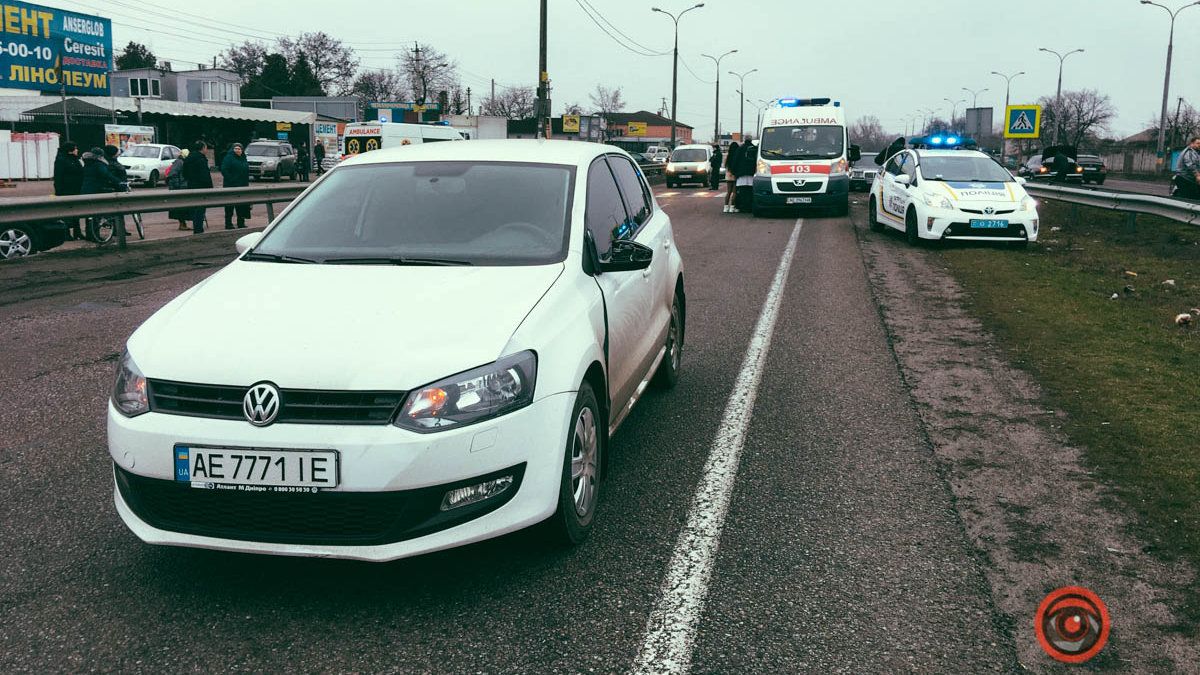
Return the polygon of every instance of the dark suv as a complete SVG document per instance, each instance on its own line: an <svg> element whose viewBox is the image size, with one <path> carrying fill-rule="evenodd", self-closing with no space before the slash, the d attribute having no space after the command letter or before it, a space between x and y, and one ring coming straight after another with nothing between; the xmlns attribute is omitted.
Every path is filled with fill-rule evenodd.
<svg viewBox="0 0 1200 675"><path fill-rule="evenodd" d="M257 140L250 143L245 149L251 179L266 179L281 180L285 175L290 180L295 178L297 173L297 152L287 141Z"/></svg>

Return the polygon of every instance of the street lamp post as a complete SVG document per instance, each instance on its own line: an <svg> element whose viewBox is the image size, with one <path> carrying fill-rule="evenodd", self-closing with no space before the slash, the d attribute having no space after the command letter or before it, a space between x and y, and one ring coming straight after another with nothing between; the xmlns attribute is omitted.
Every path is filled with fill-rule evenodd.
<svg viewBox="0 0 1200 675"><path fill-rule="evenodd" d="M671 18L674 24L674 38L672 84L671 136L670 145L672 149L675 147L676 141L677 109L677 83L678 61L678 24L683 15L690 11L703 7L705 3L699 3L682 11L676 15L656 7L652 7L652 12L657 12L662 13Z"/></svg>
<svg viewBox="0 0 1200 675"><path fill-rule="evenodd" d="M729 70L729 74L733 75L739 78L739 98L743 100L740 105L739 128L739 132L743 139L745 138L744 125L744 103L745 99L744 86L744 78L753 72L757 72L757 67L740 74Z"/></svg>
<svg viewBox="0 0 1200 675"><path fill-rule="evenodd" d="M1059 140L1059 131L1062 125L1060 104L1062 84L1062 80L1063 64L1066 58L1075 53L1081 53L1085 51L1083 48L1073 50L1064 54L1043 47L1038 50L1052 54L1059 58L1060 62L1055 102L1055 124L1053 144L1057 145Z"/></svg>
<svg viewBox="0 0 1200 675"><path fill-rule="evenodd" d="M956 101L949 98L944 98L943 100L951 104L951 114L949 122L950 126L953 127L955 123L957 105L961 103L965 103L967 101L964 99L960 99Z"/></svg>
<svg viewBox="0 0 1200 675"><path fill-rule="evenodd" d="M756 110L756 123L755 130L761 128L761 115L763 107L759 105L748 99L743 100L753 106Z"/></svg>
<svg viewBox="0 0 1200 675"><path fill-rule="evenodd" d="M1159 7L1167 11L1171 18L1163 91L1161 114L1157 145L1157 160L1164 165L1165 139L1165 132L1173 49L1173 37L1175 20L1180 12L1191 6L1200 5L1200 0L1184 5L1173 11L1165 6L1149 0L1141 0L1141 4Z"/></svg>
<svg viewBox="0 0 1200 675"><path fill-rule="evenodd" d="M991 71L991 74L1003 77L1006 81L1005 107L1006 111L1010 103L1009 98L1010 94L1011 80L1018 76L1025 74L1025 71L1020 71L1011 75L1007 75L997 71Z"/></svg>
<svg viewBox="0 0 1200 675"><path fill-rule="evenodd" d="M714 57L707 54L702 54L702 56L713 60L716 68L716 87L715 102L714 125L714 134L713 138L714 142L719 144L720 140L719 127L720 73L719 69L721 60L729 55L738 52L737 48L726 52L719 57Z"/></svg>
<svg viewBox="0 0 1200 675"><path fill-rule="evenodd" d="M979 90L973 90L963 87L962 90L967 92L972 95L972 108L977 107L977 98L978 94L985 92L990 90L988 88L984 88Z"/></svg>

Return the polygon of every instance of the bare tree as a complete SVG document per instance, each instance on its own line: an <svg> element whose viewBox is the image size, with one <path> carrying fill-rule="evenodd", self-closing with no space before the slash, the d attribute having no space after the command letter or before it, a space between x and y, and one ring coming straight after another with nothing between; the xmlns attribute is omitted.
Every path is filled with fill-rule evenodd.
<svg viewBox="0 0 1200 675"><path fill-rule="evenodd" d="M405 50L399 57L399 70L403 73L416 101L435 99L439 91L450 91L460 84L457 69L457 63L450 59L442 52L427 44L416 43L413 49Z"/></svg>
<svg viewBox="0 0 1200 675"><path fill-rule="evenodd" d="M321 89L331 95L343 95L351 91L360 62L352 50L341 41L323 32L302 33L297 38L283 37L278 40L279 49L287 59L289 64L294 66L299 55L303 53Z"/></svg>
<svg viewBox="0 0 1200 675"><path fill-rule="evenodd" d="M246 41L239 45L232 45L219 56L220 67L236 72L242 78L243 82L248 82L261 74L266 56L268 52L266 46L261 43L252 41Z"/></svg>
<svg viewBox="0 0 1200 675"><path fill-rule="evenodd" d="M848 131L850 142L858 145L865 151L875 152L886 147L896 135L886 133L877 117L868 115L860 118L851 125Z"/></svg>
<svg viewBox="0 0 1200 675"><path fill-rule="evenodd" d="M367 103L381 101L399 101L408 98L407 90L404 79L400 73L394 70L369 70L361 72L354 81L349 93L356 98L361 112L365 112Z"/></svg>
<svg viewBox="0 0 1200 675"><path fill-rule="evenodd" d="M564 109L564 114L571 115L579 115L583 114L583 108L579 103L575 102L566 105Z"/></svg>
<svg viewBox="0 0 1200 675"><path fill-rule="evenodd" d="M1116 112L1109 97L1093 89L1063 92L1060 103L1054 97L1046 96L1039 101L1043 108L1041 135L1044 145L1048 144L1048 140L1057 137L1061 143L1078 147L1085 142L1095 142L1099 137L1099 133L1107 130L1109 122L1115 117Z"/></svg>
<svg viewBox="0 0 1200 675"><path fill-rule="evenodd" d="M450 91L447 100L447 106L445 112L449 114L462 115L468 112L467 98L465 89L460 85L456 84Z"/></svg>
<svg viewBox="0 0 1200 675"><path fill-rule="evenodd" d="M594 92L588 96L596 113L605 114L624 111L626 105L623 96L621 87L609 88L598 84Z"/></svg>
<svg viewBox="0 0 1200 675"><path fill-rule="evenodd" d="M1168 148L1176 149L1184 147L1190 139L1200 133L1200 111L1185 102L1178 105L1176 110L1171 112L1167 118L1166 136ZM1157 113L1152 118L1147 124L1147 128L1156 136L1159 128L1160 120Z"/></svg>
<svg viewBox="0 0 1200 675"><path fill-rule="evenodd" d="M505 117L509 119L526 119L533 116L536 102L536 93L534 89L526 88L507 88L498 92L495 98L488 98L481 107L481 113L487 115L493 115Z"/></svg>

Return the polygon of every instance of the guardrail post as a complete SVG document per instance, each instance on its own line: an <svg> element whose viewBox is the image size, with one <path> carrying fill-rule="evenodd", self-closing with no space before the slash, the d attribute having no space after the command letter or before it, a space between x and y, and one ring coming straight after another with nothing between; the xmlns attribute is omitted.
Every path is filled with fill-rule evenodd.
<svg viewBox="0 0 1200 675"><path fill-rule="evenodd" d="M113 216L116 222L116 232L118 243L118 248L121 250L126 250L127 245L125 231L125 224L126 220L124 215Z"/></svg>
<svg viewBox="0 0 1200 675"><path fill-rule="evenodd" d="M1131 211L1127 212L1126 225L1128 231L1132 232L1136 231L1136 225L1137 213Z"/></svg>
<svg viewBox="0 0 1200 675"><path fill-rule="evenodd" d="M1073 226L1078 224L1079 218L1079 204L1072 204L1070 211L1070 222Z"/></svg>
<svg viewBox="0 0 1200 675"><path fill-rule="evenodd" d="M274 210L274 206L272 202L267 202L266 207L268 218L268 224L273 222L275 215Z"/></svg>

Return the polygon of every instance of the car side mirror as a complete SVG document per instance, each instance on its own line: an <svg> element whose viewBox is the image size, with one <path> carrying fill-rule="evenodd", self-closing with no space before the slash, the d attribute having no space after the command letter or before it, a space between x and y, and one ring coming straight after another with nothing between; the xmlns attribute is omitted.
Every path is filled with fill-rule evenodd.
<svg viewBox="0 0 1200 675"><path fill-rule="evenodd" d="M615 240L607 257L599 259L598 268L600 272L619 272L643 270L650 266L653 255L653 250L645 245L629 240Z"/></svg>
<svg viewBox="0 0 1200 675"><path fill-rule="evenodd" d="M236 240L235 245L238 254L240 255L252 248L261 240L263 233L261 232L253 232L245 235Z"/></svg>
<svg viewBox="0 0 1200 675"><path fill-rule="evenodd" d="M898 184L907 186L912 183L912 177L906 174L901 174L894 177L894 182Z"/></svg>
<svg viewBox="0 0 1200 675"><path fill-rule="evenodd" d="M852 144L849 148L848 159L852 162L859 161L861 158L861 150L858 145Z"/></svg>
<svg viewBox="0 0 1200 675"><path fill-rule="evenodd" d="M1015 181L1019 184L1026 184L1027 182L1026 178L1018 176L1016 178L1015 176Z"/></svg>

